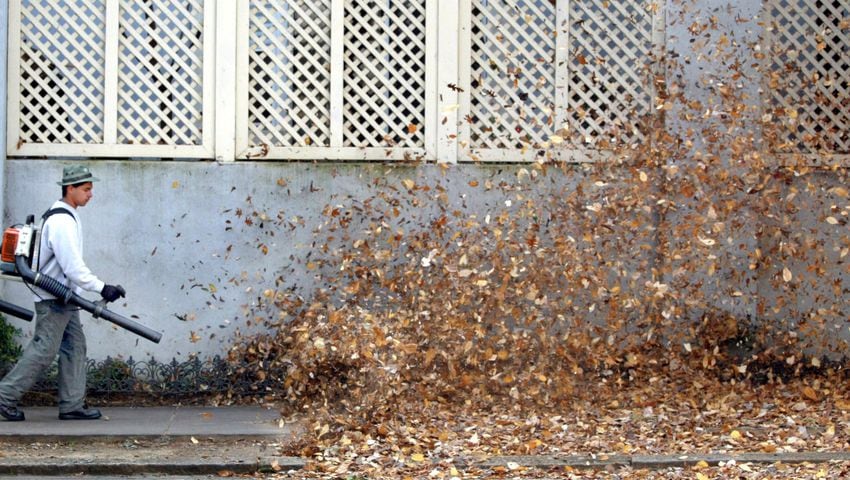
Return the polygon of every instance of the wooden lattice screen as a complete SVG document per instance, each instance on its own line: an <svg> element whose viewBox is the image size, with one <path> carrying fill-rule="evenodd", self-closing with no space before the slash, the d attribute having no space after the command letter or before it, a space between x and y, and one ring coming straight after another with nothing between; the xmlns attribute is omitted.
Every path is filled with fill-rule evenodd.
<svg viewBox="0 0 850 480"><path fill-rule="evenodd" d="M469 8L470 36L462 40L461 77L469 91L462 95L461 106L465 124L461 135L464 158L483 161L494 160L529 159L555 151L560 158L589 159L588 152L643 137L638 128L641 119L652 112L651 68L663 21L656 2L633 0L610 1L604 0L557 1L553 0L519 0L512 2L492 0L465 0Z"/></svg>
<svg viewBox="0 0 850 480"><path fill-rule="evenodd" d="M118 62L119 60L118 143L139 143L153 145L201 145L203 140L203 2L198 0L175 2L161 2L130 0L121 0Z"/></svg>
<svg viewBox="0 0 850 480"><path fill-rule="evenodd" d="M248 140L251 145L261 145L293 147L330 146L331 138L330 123L331 53L331 17L330 2L311 3L303 1L280 2L252 1L250 7L250 21L248 83Z"/></svg>
<svg viewBox="0 0 850 480"><path fill-rule="evenodd" d="M472 21L470 103L471 144L476 148L497 149L519 149L547 143L555 131L554 118L556 106L556 7L548 0L519 1L515 7L504 2L488 0L472 0Z"/></svg>
<svg viewBox="0 0 850 480"><path fill-rule="evenodd" d="M652 111L651 73L653 42L654 9L658 2L597 0L593 1L571 1L569 7L568 71L568 101L567 108L571 131L576 132L578 141L595 146L642 140L640 120Z"/></svg>
<svg viewBox="0 0 850 480"><path fill-rule="evenodd" d="M212 72L209 58L214 41L206 41L212 17L201 0L10 0L9 153L15 155L81 156L108 157L120 156L211 157L213 139L211 106Z"/></svg>
<svg viewBox="0 0 850 480"><path fill-rule="evenodd" d="M428 131L435 118L435 22L429 21L437 2L430 0L249 0L247 35L240 35L239 57L246 63L240 71L237 93L246 92L239 100L237 127L237 155L241 158L322 158L349 159L434 158L435 136Z"/></svg>
<svg viewBox="0 0 850 480"><path fill-rule="evenodd" d="M104 110L105 8L105 0L78 3L23 1L20 25L19 50L20 88L18 92L20 100L19 134L9 140L25 144L91 144L102 143L104 139Z"/></svg>
<svg viewBox="0 0 850 480"><path fill-rule="evenodd" d="M24 156L185 157L232 159L386 160L391 159L529 161L543 154L566 160L585 160L614 143L640 141L639 119L652 111L651 68L654 50L663 44L663 18L655 0L179 0L10 0L9 154Z"/></svg>
<svg viewBox="0 0 850 480"><path fill-rule="evenodd" d="M768 124L777 139L774 146L777 153L831 154L850 154L850 4L845 0L769 0L765 6L769 21L766 29L769 42L769 53L766 57L769 65L765 88Z"/></svg>

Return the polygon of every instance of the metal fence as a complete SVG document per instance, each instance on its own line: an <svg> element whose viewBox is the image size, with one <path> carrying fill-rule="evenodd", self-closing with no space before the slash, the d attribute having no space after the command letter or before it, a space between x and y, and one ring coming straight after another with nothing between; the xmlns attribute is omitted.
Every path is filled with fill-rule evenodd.
<svg viewBox="0 0 850 480"><path fill-rule="evenodd" d="M218 356L202 360L198 358L182 361L173 358L170 362L161 362L154 359L139 361L132 358L124 359L109 358L99 361L89 360L87 368L87 392L89 396L105 399L126 399L132 397L138 400L149 398L170 399L197 399L224 395L235 398L265 395L271 386L268 378L261 380L254 378L249 372L258 366L231 363ZM58 367L55 362L30 391L36 393L54 394L57 390ZM0 364L0 375L4 375L14 366L10 364Z"/></svg>

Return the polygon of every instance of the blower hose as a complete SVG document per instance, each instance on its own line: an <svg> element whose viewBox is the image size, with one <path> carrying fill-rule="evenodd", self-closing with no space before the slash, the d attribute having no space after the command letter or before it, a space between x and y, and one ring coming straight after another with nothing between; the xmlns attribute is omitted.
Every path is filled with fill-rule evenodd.
<svg viewBox="0 0 850 480"><path fill-rule="evenodd" d="M0 312L28 321L32 319L34 313L31 311L16 305L0 300Z"/></svg>
<svg viewBox="0 0 850 480"><path fill-rule="evenodd" d="M64 303L77 306L90 313L96 318L100 317L155 343L160 343L162 334L105 308L100 304L87 300L76 294L68 287L61 284L58 280L43 274L33 272L26 260L26 256L18 255L15 260L15 265L23 280L51 294Z"/></svg>

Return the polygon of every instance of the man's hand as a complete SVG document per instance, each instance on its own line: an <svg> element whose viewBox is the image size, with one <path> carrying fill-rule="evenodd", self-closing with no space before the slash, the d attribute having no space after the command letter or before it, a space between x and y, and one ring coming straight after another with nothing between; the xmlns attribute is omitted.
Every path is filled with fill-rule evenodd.
<svg viewBox="0 0 850 480"><path fill-rule="evenodd" d="M118 285L105 285L101 292L102 298L107 302L112 302L116 301L119 297L122 298L126 296L126 292L122 286Z"/></svg>

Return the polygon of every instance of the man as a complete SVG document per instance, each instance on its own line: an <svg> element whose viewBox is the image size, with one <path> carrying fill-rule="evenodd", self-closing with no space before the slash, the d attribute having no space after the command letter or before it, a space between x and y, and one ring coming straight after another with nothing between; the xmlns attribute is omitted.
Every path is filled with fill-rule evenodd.
<svg viewBox="0 0 850 480"><path fill-rule="evenodd" d="M0 416L9 421L23 421L26 417L17 407L18 401L58 355L58 368L59 420L87 420L101 418L100 410L89 408L85 402L86 378L86 343L79 317L79 309L66 304L38 288L35 301L36 321L33 337L15 366L0 382ZM84 263L82 256L83 248L82 229L76 208L85 206L92 198L93 182L98 181L84 165L64 167L62 181L56 183L62 186L62 199L57 201L45 215L40 239L38 271L70 287L78 294L84 290L99 292L105 301L112 302L126 294L121 286L107 285L93 274Z"/></svg>

